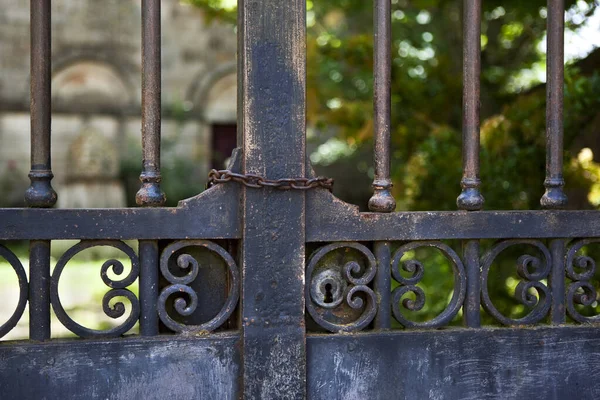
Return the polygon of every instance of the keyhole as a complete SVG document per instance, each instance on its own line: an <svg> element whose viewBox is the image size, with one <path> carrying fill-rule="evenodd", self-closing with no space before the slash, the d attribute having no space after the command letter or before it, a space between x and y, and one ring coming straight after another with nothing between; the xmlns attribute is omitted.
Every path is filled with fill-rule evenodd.
<svg viewBox="0 0 600 400"><path fill-rule="evenodd" d="M326 303L328 304L333 302L333 297L332 288L333 288L331 283L326 283L325 286L325 290L324 303Z"/></svg>

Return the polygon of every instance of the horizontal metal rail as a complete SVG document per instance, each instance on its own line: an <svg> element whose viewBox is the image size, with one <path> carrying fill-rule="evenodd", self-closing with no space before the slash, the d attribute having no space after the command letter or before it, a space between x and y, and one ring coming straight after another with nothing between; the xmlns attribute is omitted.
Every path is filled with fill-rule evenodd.
<svg viewBox="0 0 600 400"><path fill-rule="evenodd" d="M180 204L178 208L153 207L113 209L0 209L0 240L14 240L107 239L127 240L132 239L182 239L193 238L216 239L238 239L241 235L241 224L238 214L239 191L236 186L220 185ZM199 206L206 212L197 212Z"/></svg>
<svg viewBox="0 0 600 400"><path fill-rule="evenodd" d="M545 238L563 238L600 237L600 212L594 211L491 211L472 213L457 211L442 211L438 212L400 212L388 214L372 213L358 213L351 215L339 215L307 213L306 242L364 241L390 241L454 239ZM118 240L141 239L236 239L240 237L240 227L234 212L223 207L220 213L200 214L184 208L106 209L58 209L54 210L36 209L0 209L0 240L114 239Z"/></svg>
<svg viewBox="0 0 600 400"><path fill-rule="evenodd" d="M403 241L426 240L463 239L537 238L563 238L600 237L600 213L596 211L492 211L472 213L456 211L458 212L399 212L390 214L368 213L357 213L353 215L313 214L307 213L306 236L308 242L361 241Z"/></svg>

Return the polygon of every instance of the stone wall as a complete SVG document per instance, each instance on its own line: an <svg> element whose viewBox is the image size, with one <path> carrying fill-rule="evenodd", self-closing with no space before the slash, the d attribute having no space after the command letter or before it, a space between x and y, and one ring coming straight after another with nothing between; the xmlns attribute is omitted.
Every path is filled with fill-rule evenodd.
<svg viewBox="0 0 600 400"><path fill-rule="evenodd" d="M53 119L52 128L53 184L61 199L61 190L70 184L68 180L70 164L68 154L71 144L88 131L100 132L108 142L107 149L116 149L119 163L129 163L140 153L141 63L141 0L52 0ZM163 0L162 26L163 32L163 107L164 169L183 160L189 162L192 169L187 177L200 191L210 161L211 123L236 123L236 86L235 71L236 35L232 26L206 22L201 11L176 0ZM0 100L0 190L4 193L0 205L20 205L23 185L27 186L27 173L29 169L29 2L21 0L0 0ZM59 206L115 206L115 199L98 205L98 196L82 203L80 196L75 204L68 196L59 201Z"/></svg>

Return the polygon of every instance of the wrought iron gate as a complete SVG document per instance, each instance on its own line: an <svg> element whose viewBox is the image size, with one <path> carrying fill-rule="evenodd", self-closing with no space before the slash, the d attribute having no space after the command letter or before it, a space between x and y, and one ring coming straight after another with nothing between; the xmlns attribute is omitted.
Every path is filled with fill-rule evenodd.
<svg viewBox="0 0 600 400"><path fill-rule="evenodd" d="M331 181L314 177L305 153L305 0L239 0L239 147L228 170L212 172L210 189L171 208L164 208L160 182L160 0L143 0L143 168L137 200L141 208L94 210L50 209L57 197L51 186L50 137L50 0L31 0L31 186L26 195L27 209L0 209L0 240L30 240L30 269L28 278L18 258L6 247L0 245L0 255L12 265L20 284L19 304L12 318L0 327L0 336L11 331L29 304L30 340L0 344L0 394L4 399L79 398L323 399L562 398L599 398L600 390L595 371L600 346L596 324L600 317L581 315L578 307L596 302L596 289L591 285L596 263L581 250L600 242L600 213L595 211L560 211L567 201L563 192L562 159L563 1L548 0L547 190L541 202L546 211L482 212L483 199L479 191L479 148L480 0L465 0L464 101L464 174L457 212L397 212L390 191L390 0L375 0L375 179L369 214L338 200L328 191ZM130 316L118 327L99 332L77 324L62 306L58 288L62 272L74 255L93 246L110 246L122 251L132 264L127 274L121 262L109 259L98 271L108 288L102 304L108 317ZM432 321L418 321L406 315L421 309L426 300L419 284L429 268L413 258L416 248L436 249L449 261L454 282L446 308ZM526 246L529 254L517 258L515 296L528 310L520 320L501 313L489 293L488 276L500 253L516 246ZM85 340L50 340L51 307L63 325ZM63 239L82 240L51 266L50 242ZM503 327L482 328L480 306ZM120 337L139 320L140 336ZM464 316L464 327L448 327L460 311ZM123 242L126 238L140 240L137 252ZM139 297L126 288L139 278ZM490 239L496 240L483 255L481 242ZM447 244L447 239L461 241L460 252ZM217 273L205 274L207 266L217 265ZM128 311L122 302L113 304L115 298L127 298Z"/></svg>

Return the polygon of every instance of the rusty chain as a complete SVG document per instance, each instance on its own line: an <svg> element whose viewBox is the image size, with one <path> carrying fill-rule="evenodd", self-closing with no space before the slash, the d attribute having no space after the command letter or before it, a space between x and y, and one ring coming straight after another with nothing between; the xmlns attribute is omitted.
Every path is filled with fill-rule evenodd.
<svg viewBox="0 0 600 400"><path fill-rule="evenodd" d="M324 177L308 178L290 178L274 180L267 179L259 175L253 174L242 174L233 172L229 170L214 170L209 171L207 189L219 183L224 183L232 181L240 183L251 188L259 188L266 187L275 188L281 190L307 190L318 187L321 187L332 191L333 183L333 179Z"/></svg>

